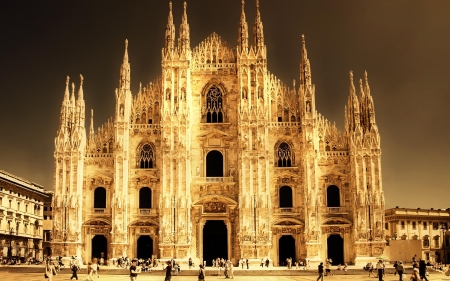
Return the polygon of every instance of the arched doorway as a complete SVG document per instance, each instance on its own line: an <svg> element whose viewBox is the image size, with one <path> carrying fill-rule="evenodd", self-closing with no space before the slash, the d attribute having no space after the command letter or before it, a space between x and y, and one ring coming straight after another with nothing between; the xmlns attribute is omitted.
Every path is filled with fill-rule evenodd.
<svg viewBox="0 0 450 281"><path fill-rule="evenodd" d="M327 239L327 251L328 259L332 259L332 263L333 265L344 264L344 253L343 251L344 247L343 242L343 238L338 234L331 234Z"/></svg>
<svg viewBox="0 0 450 281"><path fill-rule="evenodd" d="M141 259L147 259L152 257L153 251L153 242L152 238L148 235L141 235L137 240L137 258Z"/></svg>
<svg viewBox="0 0 450 281"><path fill-rule="evenodd" d="M212 265L212 260L218 258L223 258L226 260L228 259L227 228L223 220L208 220L205 224L203 230L203 259L206 263L207 267Z"/></svg>
<svg viewBox="0 0 450 281"><path fill-rule="evenodd" d="M95 235L92 239L92 247L91 258L102 258L107 259L107 239L105 236L101 235Z"/></svg>
<svg viewBox="0 0 450 281"><path fill-rule="evenodd" d="M292 265L296 259L296 255L295 250L296 249L295 244L295 240L293 236L289 235L283 235L279 240L279 255L278 253L279 259L279 265L282 266L287 265L286 261L288 258L292 258Z"/></svg>
<svg viewBox="0 0 450 281"><path fill-rule="evenodd" d="M223 156L221 152L214 150L208 153L206 157L206 177L223 177Z"/></svg>

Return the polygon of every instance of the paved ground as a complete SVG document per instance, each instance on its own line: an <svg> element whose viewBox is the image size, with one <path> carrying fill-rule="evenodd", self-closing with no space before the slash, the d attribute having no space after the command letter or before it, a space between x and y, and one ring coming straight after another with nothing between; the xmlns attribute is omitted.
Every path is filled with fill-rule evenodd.
<svg viewBox="0 0 450 281"><path fill-rule="evenodd" d="M235 277L236 280L255 281L315 281L317 277L316 275L295 276L240 276L237 270ZM0 271L0 281L40 281L49 280L44 278L44 273L24 273L18 272ZM334 276L324 277L324 281L378 281L378 279L373 277L370 278L365 275L336 275ZM99 278L94 277L94 280L123 281L130 280L127 275L102 275L101 273ZM163 281L165 276L155 276L147 273L143 273L138 276L138 281ZM428 278L428 280L435 281L449 281L450 278L439 272L432 272ZM171 281L196 281L198 277L194 276L173 276ZM66 273L62 273L54 276L53 281L69 280L71 275ZM231 280L226 278L223 276L208 276L207 274L205 281L226 280ZM383 281L398 281L398 276L394 276L393 274L386 275ZM79 280L84 281L87 274L83 273L79 275ZM410 281L407 277L405 281ZM260 271L262 275L264 272Z"/></svg>

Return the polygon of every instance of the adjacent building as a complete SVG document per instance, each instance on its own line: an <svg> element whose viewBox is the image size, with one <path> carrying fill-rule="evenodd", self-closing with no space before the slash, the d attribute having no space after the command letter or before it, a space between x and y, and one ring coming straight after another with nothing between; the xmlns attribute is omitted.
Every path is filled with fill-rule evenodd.
<svg viewBox="0 0 450 281"><path fill-rule="evenodd" d="M43 231L43 203L47 196L44 191L43 187L37 184L0 170L0 256L7 258L19 258L23 261L33 257L42 261L43 255L42 241Z"/></svg>
<svg viewBox="0 0 450 281"><path fill-rule="evenodd" d="M386 243L384 231L384 195L382 187L380 136L375 118L375 109L367 73L362 73L356 89L350 70L348 103L343 111L345 127L342 132L315 109L316 94L304 36L298 53L299 67L292 75L299 78L288 86L269 71L262 19L257 2L251 38L243 3L239 22L229 25L237 31L238 44L230 47L218 34L213 33L193 49L191 45L186 3L178 31L173 22L172 3L169 8L165 37L161 38L162 54L161 61L155 61L153 67L162 67L160 76L132 94L128 44L127 40L117 90L109 96L116 101L111 119L95 130L93 112L86 118L82 76L77 96L67 77L60 117L60 123L55 141L52 249L54 255L83 257L84 262L94 257L113 258L123 256L145 258L149 257L203 260L209 264L213 258L222 257L236 261L243 257L255 262L268 257L276 265L283 263L288 257L318 261L330 258L335 262L352 264L372 259L382 254Z"/></svg>
<svg viewBox="0 0 450 281"><path fill-rule="evenodd" d="M425 209L417 208L417 209L397 207L385 210L385 218L386 240L388 243L385 253L390 260L400 260L410 262L415 254L417 259L421 258L427 261L447 263L450 259L449 237L448 227L450 223L450 209L440 210L442 209Z"/></svg>

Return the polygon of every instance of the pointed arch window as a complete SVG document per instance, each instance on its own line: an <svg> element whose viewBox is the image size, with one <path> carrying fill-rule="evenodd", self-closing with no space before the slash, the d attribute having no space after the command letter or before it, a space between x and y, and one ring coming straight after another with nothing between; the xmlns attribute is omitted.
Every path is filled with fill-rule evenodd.
<svg viewBox="0 0 450 281"><path fill-rule="evenodd" d="M154 160L155 156L152 147L151 148L150 144L145 144L142 148L140 152L140 160L139 158L140 168L143 169L147 169L152 168L154 167L155 159Z"/></svg>
<svg viewBox="0 0 450 281"><path fill-rule="evenodd" d="M212 86L208 91L206 95L206 122L209 123L222 123L223 121L223 95L219 88L216 86Z"/></svg>
<svg viewBox="0 0 450 281"><path fill-rule="evenodd" d="M278 167L291 167L292 162L291 158L292 156L290 146L286 143L284 142L279 145L277 155L278 161Z"/></svg>

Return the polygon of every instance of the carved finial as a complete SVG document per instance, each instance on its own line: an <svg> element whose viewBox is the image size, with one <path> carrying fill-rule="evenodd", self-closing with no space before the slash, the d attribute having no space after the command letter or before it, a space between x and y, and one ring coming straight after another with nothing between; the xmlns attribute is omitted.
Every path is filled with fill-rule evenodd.
<svg viewBox="0 0 450 281"><path fill-rule="evenodd" d="M349 72L349 74L351 83L353 83L353 73L351 69Z"/></svg>
<svg viewBox="0 0 450 281"><path fill-rule="evenodd" d="M366 70L364 74L366 85L368 82L368 74Z"/></svg>
<svg viewBox="0 0 450 281"><path fill-rule="evenodd" d="M82 75L80 73L80 84L82 87L83 81L84 79Z"/></svg>
<svg viewBox="0 0 450 281"><path fill-rule="evenodd" d="M186 13L187 3L185 0L183 6L184 4L184 13Z"/></svg>
<svg viewBox="0 0 450 281"><path fill-rule="evenodd" d="M125 39L125 48L129 47L128 46L128 41L129 40Z"/></svg>
<svg viewBox="0 0 450 281"><path fill-rule="evenodd" d="M256 0L256 8L259 8L259 0Z"/></svg>
<svg viewBox="0 0 450 281"><path fill-rule="evenodd" d="M169 5L170 12L172 12L172 3L170 0Z"/></svg>
<svg viewBox="0 0 450 281"><path fill-rule="evenodd" d="M304 46L305 42L305 37L303 33L302 35L302 43Z"/></svg>
<svg viewBox="0 0 450 281"><path fill-rule="evenodd" d="M68 86L70 78L68 75L66 78L66 86Z"/></svg>

